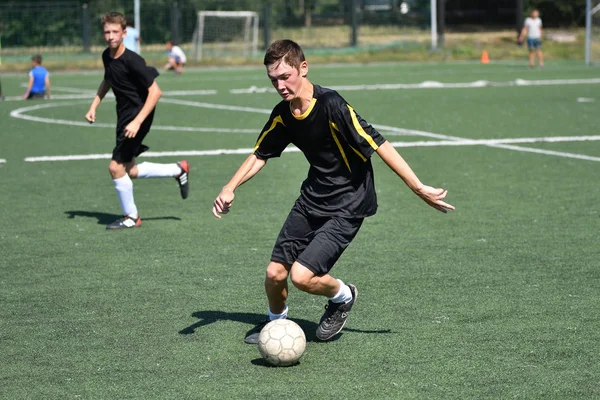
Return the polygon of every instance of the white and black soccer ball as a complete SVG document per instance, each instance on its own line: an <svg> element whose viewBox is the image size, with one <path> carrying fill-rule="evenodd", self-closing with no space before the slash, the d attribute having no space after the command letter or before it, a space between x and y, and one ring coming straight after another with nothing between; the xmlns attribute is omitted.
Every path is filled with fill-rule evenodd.
<svg viewBox="0 0 600 400"><path fill-rule="evenodd" d="M276 366L288 366L297 362L304 353L306 346L306 339L305 334L301 327L293 321L286 319L278 319L269 322L260 332L258 342L258 349L263 358L270 364Z"/></svg>

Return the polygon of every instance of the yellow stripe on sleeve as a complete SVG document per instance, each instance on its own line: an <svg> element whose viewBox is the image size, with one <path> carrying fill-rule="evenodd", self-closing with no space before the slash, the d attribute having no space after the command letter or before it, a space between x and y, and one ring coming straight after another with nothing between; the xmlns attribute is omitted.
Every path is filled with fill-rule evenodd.
<svg viewBox="0 0 600 400"><path fill-rule="evenodd" d="M264 132L263 133L258 140L253 150L253 152L257 152L256 151L259 147L262 141L263 141L267 134L271 132L276 127L277 123L281 123L284 127L285 125L281 117L282 116L278 116L274 118L272 123L269 129Z"/></svg>
<svg viewBox="0 0 600 400"><path fill-rule="evenodd" d="M347 105L348 109L349 109L353 125L356 130L360 136L364 138L374 150L377 150L379 146L375 143L373 139L362 127L359 122L356 114L353 108L349 105Z"/></svg>

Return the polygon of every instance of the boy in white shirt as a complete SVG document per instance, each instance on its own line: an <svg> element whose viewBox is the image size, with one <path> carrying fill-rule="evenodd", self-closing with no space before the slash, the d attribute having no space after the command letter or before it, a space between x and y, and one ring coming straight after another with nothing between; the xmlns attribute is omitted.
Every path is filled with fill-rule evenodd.
<svg viewBox="0 0 600 400"><path fill-rule="evenodd" d="M539 17L539 11L534 9L531 13L531 17L526 18L519 39L519 43L523 42L526 34L527 36L527 41L529 52L529 67L532 68L535 66L535 54L537 54L538 60L538 64L540 68L544 66L543 55L541 46L543 34L542 21Z"/></svg>
<svg viewBox="0 0 600 400"><path fill-rule="evenodd" d="M187 60L185 54L179 46L175 45L169 40L165 42L165 46L167 51L168 61L164 68L165 70L169 70L173 69L176 73L181 74L183 71L183 67Z"/></svg>

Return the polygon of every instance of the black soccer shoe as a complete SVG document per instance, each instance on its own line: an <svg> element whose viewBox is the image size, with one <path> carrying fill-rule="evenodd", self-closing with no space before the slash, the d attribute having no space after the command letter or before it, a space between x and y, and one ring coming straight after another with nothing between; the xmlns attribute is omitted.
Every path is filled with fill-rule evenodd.
<svg viewBox="0 0 600 400"><path fill-rule="evenodd" d="M259 337L260 333L262 330L270 321L271 320L267 319L266 320L260 323L247 332L245 338L244 342L248 344L257 344L258 342Z"/></svg>
<svg viewBox="0 0 600 400"><path fill-rule="evenodd" d="M106 229L110 230L117 229L126 229L131 228L140 227L142 223L141 219L139 217L136 219L133 218L128 216L125 216L107 225L106 224Z"/></svg>
<svg viewBox="0 0 600 400"><path fill-rule="evenodd" d="M330 340L340 332L346 324L348 315L357 298L357 288L352 284L348 284L352 294L352 300L346 303L335 303L330 300L325 307L325 312L322 317L319 325L316 331L316 336L319 340L324 341Z"/></svg>
<svg viewBox="0 0 600 400"><path fill-rule="evenodd" d="M189 174L189 164L185 159L177 163L181 170L181 174L175 178L178 182L182 199L187 199L189 192L189 184L188 180Z"/></svg>

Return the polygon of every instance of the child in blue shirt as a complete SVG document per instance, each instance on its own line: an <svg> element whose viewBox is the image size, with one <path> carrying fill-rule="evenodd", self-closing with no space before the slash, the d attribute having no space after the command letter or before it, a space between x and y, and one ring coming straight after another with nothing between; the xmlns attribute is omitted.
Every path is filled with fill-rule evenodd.
<svg viewBox="0 0 600 400"><path fill-rule="evenodd" d="M29 80L27 89L23 96L23 99L42 99L46 96L50 100L50 83L49 72L42 65L42 59L41 55L36 55L32 57L32 68L29 73Z"/></svg>

